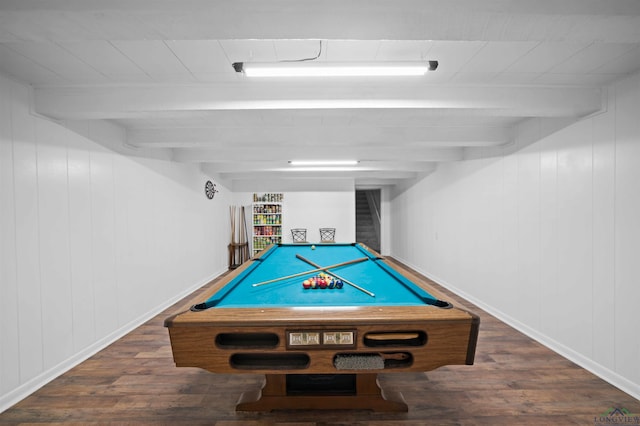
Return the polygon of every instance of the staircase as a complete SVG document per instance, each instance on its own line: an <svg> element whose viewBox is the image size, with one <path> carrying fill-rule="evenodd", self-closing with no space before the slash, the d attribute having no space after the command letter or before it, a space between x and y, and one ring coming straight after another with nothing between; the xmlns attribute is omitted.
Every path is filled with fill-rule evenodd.
<svg viewBox="0 0 640 426"><path fill-rule="evenodd" d="M374 219L370 210L365 191L359 191L355 191L356 197L356 241L364 244L375 251L380 252L380 242L376 234L374 227Z"/></svg>

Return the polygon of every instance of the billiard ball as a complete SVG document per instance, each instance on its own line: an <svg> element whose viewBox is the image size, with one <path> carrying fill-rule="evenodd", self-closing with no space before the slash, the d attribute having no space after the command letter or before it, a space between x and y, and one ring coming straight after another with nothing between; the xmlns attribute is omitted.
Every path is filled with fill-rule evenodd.
<svg viewBox="0 0 640 426"><path fill-rule="evenodd" d="M343 282L341 280L337 280L335 284L335 288L340 289L343 287Z"/></svg>
<svg viewBox="0 0 640 426"><path fill-rule="evenodd" d="M302 284L304 289L308 289L311 288L311 282L310 280L306 280L302 282L304 283Z"/></svg>
<svg viewBox="0 0 640 426"><path fill-rule="evenodd" d="M312 245L311 248L313 250L315 250L316 246L315 248L315 245Z"/></svg>

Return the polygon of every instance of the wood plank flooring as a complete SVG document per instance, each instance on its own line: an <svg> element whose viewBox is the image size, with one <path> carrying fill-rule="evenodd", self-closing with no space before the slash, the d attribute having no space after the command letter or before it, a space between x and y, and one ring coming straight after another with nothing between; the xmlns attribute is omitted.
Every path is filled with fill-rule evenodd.
<svg viewBox="0 0 640 426"><path fill-rule="evenodd" d="M301 426L346 425L594 425L611 407L623 408L640 417L640 401L619 390L449 292L442 290L456 305L468 307L482 317L475 365L446 367L426 373L381 374L380 379L386 387L402 392L409 406L409 413L375 413L364 411L294 411L266 413L236 413L234 408L240 393L260 385L262 378L257 375L217 375L193 368L176 368L173 363L167 331L163 326L163 319L176 309L172 307L81 364L64 374L0 415L0 424L170 424L227 426L276 425Z"/></svg>

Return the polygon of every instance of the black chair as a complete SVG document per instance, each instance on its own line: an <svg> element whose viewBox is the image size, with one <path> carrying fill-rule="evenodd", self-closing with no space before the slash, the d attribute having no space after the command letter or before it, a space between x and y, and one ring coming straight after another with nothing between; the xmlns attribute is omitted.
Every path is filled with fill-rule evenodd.
<svg viewBox="0 0 640 426"><path fill-rule="evenodd" d="M306 232L307 232L306 228L293 228L295 229L291 229L292 237L294 243L306 243L307 241L306 236Z"/></svg>
<svg viewBox="0 0 640 426"><path fill-rule="evenodd" d="M320 228L320 242L323 243L331 243L335 242L335 233L336 229L334 228Z"/></svg>

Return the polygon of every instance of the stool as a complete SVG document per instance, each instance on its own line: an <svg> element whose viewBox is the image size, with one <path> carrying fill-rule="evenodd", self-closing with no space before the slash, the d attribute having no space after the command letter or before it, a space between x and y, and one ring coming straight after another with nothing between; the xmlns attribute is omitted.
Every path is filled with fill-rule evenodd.
<svg viewBox="0 0 640 426"><path fill-rule="evenodd" d="M294 228L296 229L291 229L292 237L294 243L305 243L307 242L306 237L306 228Z"/></svg>
<svg viewBox="0 0 640 426"><path fill-rule="evenodd" d="M335 228L321 228L319 229L320 233L320 239L321 243L331 243L335 242Z"/></svg>

